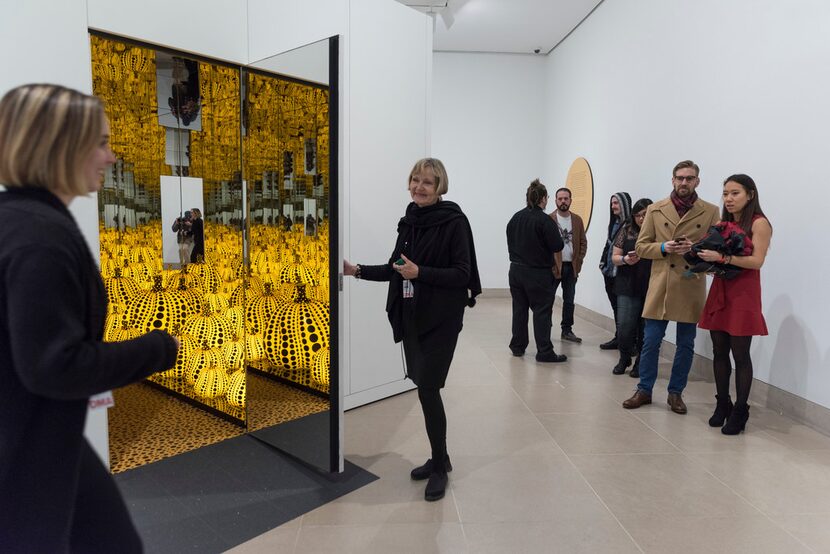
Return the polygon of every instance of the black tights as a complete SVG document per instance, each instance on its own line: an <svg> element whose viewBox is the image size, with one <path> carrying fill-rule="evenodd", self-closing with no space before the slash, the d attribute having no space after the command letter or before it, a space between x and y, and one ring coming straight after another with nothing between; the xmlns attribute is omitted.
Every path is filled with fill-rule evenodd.
<svg viewBox="0 0 830 554"><path fill-rule="evenodd" d="M729 396L731 370L730 351L735 362L736 404L747 404L753 377L753 369L750 354L751 336L733 336L723 331L710 331L713 344L714 358L713 363L715 380L718 397L725 398Z"/></svg>
<svg viewBox="0 0 830 554"><path fill-rule="evenodd" d="M418 387L418 395L422 408L424 416L426 429L431 448L431 459L436 461L445 459L447 455L446 446L446 438L447 420L439 388L432 388Z"/></svg>

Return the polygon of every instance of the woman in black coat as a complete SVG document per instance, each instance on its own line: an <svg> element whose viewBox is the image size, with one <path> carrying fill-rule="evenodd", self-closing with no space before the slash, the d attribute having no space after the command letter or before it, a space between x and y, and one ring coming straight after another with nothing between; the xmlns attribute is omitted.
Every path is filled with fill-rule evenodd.
<svg viewBox="0 0 830 554"><path fill-rule="evenodd" d="M191 263L200 263L204 261L205 250L204 249L204 222L202 218L200 209L196 208L192 208L191 211L192 218L190 232L193 243L190 259Z"/></svg>
<svg viewBox="0 0 830 554"><path fill-rule="evenodd" d="M640 259L635 252L635 246L648 206L653 203L650 199L644 198L637 201L631 209L631 214L614 239L612 253L612 263L618 268L614 282L614 293L617 298L618 307L617 314L617 331L619 354L619 361L612 370L613 375L624 374L636 351L636 360L629 376L639 378L639 353L642 349L645 323L642 314L649 283L651 270L651 260Z"/></svg>
<svg viewBox="0 0 830 554"><path fill-rule="evenodd" d="M9 91L0 102L0 180L8 189L0 194L0 416L0 550L8 552L141 552L141 542L111 475L83 436L89 396L137 381L174 364L178 346L176 339L159 330L126 342L103 343L107 298L94 258L67 207L74 198L99 190L104 172L115 160L108 144L109 126L99 99L56 85L25 85Z"/></svg>
<svg viewBox="0 0 830 554"><path fill-rule="evenodd" d="M481 291L471 228L467 219L457 204L440 199L448 190L447 172L439 159L427 158L416 162L409 176L409 190L412 200L398 226L398 237L388 264L372 266L344 262L344 274L373 281L389 281L389 287L386 308L396 342L403 342L407 376L416 384L431 448L431 458L423 465L412 470L411 477L415 480L429 479L425 491L425 499L431 502L444 497L448 473L452 468L446 446L446 416L440 394L445 382L462 325L465 307L475 305L474 297Z"/></svg>

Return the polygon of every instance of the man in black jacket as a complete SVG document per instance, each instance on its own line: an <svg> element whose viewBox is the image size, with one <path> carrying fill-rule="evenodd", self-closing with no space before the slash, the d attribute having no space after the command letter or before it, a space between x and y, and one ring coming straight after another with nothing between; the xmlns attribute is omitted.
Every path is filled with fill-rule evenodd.
<svg viewBox="0 0 830 554"><path fill-rule="evenodd" d="M545 212L548 200L547 188L536 178L529 186L526 194L527 206L513 215L506 229L509 255L511 263L509 273L509 283L513 306L511 350L514 356L522 356L529 342L528 331L528 309L533 311L534 334L537 348L536 361L541 362L563 362L567 359L565 355L556 355L550 338L552 311L555 294L555 284L553 272L554 253L562 251L564 245L557 226Z"/></svg>

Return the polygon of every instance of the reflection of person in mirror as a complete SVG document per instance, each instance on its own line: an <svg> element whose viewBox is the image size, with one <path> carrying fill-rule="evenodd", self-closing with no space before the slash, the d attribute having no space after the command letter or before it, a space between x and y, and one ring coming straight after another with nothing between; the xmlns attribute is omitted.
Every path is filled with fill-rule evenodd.
<svg viewBox="0 0 830 554"><path fill-rule="evenodd" d="M444 497L448 472L452 470L446 443L447 420L440 392L444 385L462 326L465 307L475 305L475 298L481 291L471 228L467 218L456 203L440 199L448 191L446 170L440 160L429 158L417 162L409 175L409 190L412 200L399 224L396 244L388 263L380 265L353 265L344 260L344 274L368 280L389 282L386 308L396 342L402 341L407 375L417 386L431 449L431 459L410 471L413 480L428 480L424 495L427 501L434 501Z"/></svg>
<svg viewBox="0 0 830 554"><path fill-rule="evenodd" d="M188 263L194 244L192 229L192 214L189 210L184 212L183 216L176 218L171 229L176 232L180 263L183 266Z"/></svg>
<svg viewBox="0 0 830 554"><path fill-rule="evenodd" d="M200 107L200 95L198 62L173 56L173 83L171 87L171 97L167 100L173 116L186 127L197 118Z"/></svg>
<svg viewBox="0 0 830 554"><path fill-rule="evenodd" d="M190 262L203 262L205 253L204 248L204 223L201 212L199 208L191 208L191 233L193 242L193 246L191 251L190 258Z"/></svg>
<svg viewBox="0 0 830 554"><path fill-rule="evenodd" d="M68 208L72 200L100 190L103 174L115 160L108 141L110 130L100 99L58 85L34 84L13 88L0 101L0 181L7 187L0 197L0 273L6 277L0 281L0 387L3 399L0 406L0 549L4 552L142 552L142 544L114 480L83 434L90 397L143 379L174 364L178 348L177 340L160 329L123 342L103 342L104 324L108 309L106 290L88 246Z"/></svg>
<svg viewBox="0 0 830 554"><path fill-rule="evenodd" d="M305 235L312 236L316 235L316 220L313 215L309 213L306 217L305 224Z"/></svg>

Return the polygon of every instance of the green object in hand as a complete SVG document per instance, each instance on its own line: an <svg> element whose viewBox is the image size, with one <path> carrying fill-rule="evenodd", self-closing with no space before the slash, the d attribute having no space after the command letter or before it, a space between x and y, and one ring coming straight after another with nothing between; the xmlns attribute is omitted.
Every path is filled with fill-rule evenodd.
<svg viewBox="0 0 830 554"><path fill-rule="evenodd" d="M401 258L400 258L394 262L396 266L397 265L405 265L405 261Z"/></svg>

